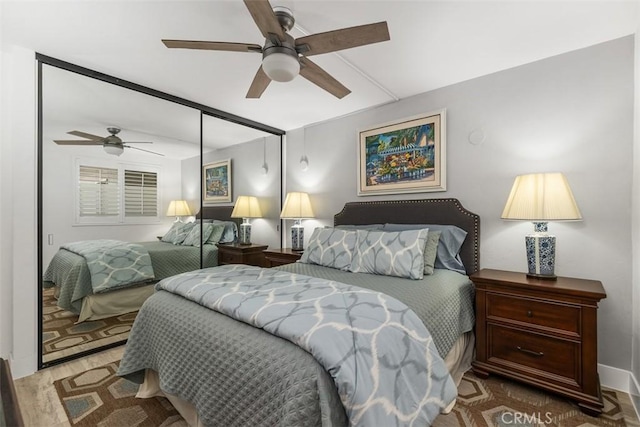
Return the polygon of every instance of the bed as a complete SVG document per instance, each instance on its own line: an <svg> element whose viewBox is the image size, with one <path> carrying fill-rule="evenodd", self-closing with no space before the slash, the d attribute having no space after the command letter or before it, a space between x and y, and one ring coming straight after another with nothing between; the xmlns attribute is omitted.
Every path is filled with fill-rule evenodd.
<svg viewBox="0 0 640 427"><path fill-rule="evenodd" d="M134 248L143 248L148 254L150 273L141 280L132 282L114 289L101 292L94 292L90 271L85 257L61 247L53 257L43 276L43 288L54 287L58 307L78 315L78 322L100 319L137 311L145 300L153 293L153 284L167 277L201 268L200 260L202 255L203 267L212 267L218 265L218 252L215 244L206 244L201 246L191 246L169 243L160 240L151 242L137 242L133 244L121 243ZM233 206L222 206L220 207L204 207L202 214L198 214L196 219L206 221L217 220L237 223L237 219L230 219ZM118 242L105 240L86 243L101 243Z"/></svg>
<svg viewBox="0 0 640 427"><path fill-rule="evenodd" d="M393 224L400 225L425 224L453 225L468 233L458 252L466 274L437 267L427 279L414 280L345 271L321 265L301 262L266 270L248 266L223 266L177 276L160 283L157 291L142 307L131 332L118 374L142 384L137 397L166 396L180 412L190 425L249 425L312 426L372 425L365 417L373 415L377 425L407 424L411 418L403 418L410 410L398 396L415 395L412 380L397 371L390 377L387 371L401 365L392 353L379 355L378 340L371 348L361 341L358 333L345 327L353 341L339 362L324 353L317 354L314 341L305 347L296 337L279 335L288 324L301 328L300 335L307 337L304 323L298 316L305 308L272 318L257 327L251 325L248 319L255 316L240 306L229 311L214 311L187 298L215 294L216 289L201 287L201 281L189 282L206 276L209 282L230 282L237 289L253 292L278 282L297 290L302 286L314 292L323 287L339 287L342 296L321 310L323 318L340 300L351 301L348 292L361 292L368 298L367 288L384 300L399 301L401 305L386 309L388 319L415 321L433 331L426 358L430 360L427 369L417 369L417 361L411 359L412 331L399 336L384 335L385 345L402 347L408 365L415 364L415 377L425 377L435 395L420 400L434 404L418 414L416 425L428 424L440 412L447 412L454 405L455 386L470 363L473 351L473 286L466 276L479 269L479 217L468 211L455 199L426 199L422 200L348 203L334 218L334 227ZM355 389L365 390L369 372L380 378L372 380L380 390L392 382L394 396L377 396L370 406L383 411L367 413L348 402L349 383L342 383L344 375L356 375ZM375 369L351 369L351 361L362 357L376 357L380 362ZM359 301L346 307L350 314L370 305L376 310L373 300ZM373 318L349 315L349 321L353 328ZM324 340L340 349L345 341L332 335ZM269 293L272 306L279 303L279 286ZM235 320L236 314L247 315L247 319ZM247 281L235 284L238 276ZM250 276L260 278L254 281L244 278ZM214 304L231 294L224 294Z"/></svg>

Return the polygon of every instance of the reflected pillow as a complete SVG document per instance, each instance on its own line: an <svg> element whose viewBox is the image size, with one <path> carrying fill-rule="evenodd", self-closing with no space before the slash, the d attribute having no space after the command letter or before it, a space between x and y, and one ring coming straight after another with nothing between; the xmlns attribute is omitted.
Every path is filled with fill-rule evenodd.
<svg viewBox="0 0 640 427"><path fill-rule="evenodd" d="M225 225L223 224L213 224L212 222L211 227L212 225L212 230L211 234L208 239L207 238L206 244L214 244L219 243L222 237L225 230Z"/></svg>
<svg viewBox="0 0 640 427"><path fill-rule="evenodd" d="M382 230L383 226L383 224L374 224L356 225L352 225L348 224L350 225L341 225L335 226L336 229L349 230L369 230L367 231L376 230Z"/></svg>
<svg viewBox="0 0 640 427"><path fill-rule="evenodd" d="M441 231L441 235L439 241L435 263L435 268L439 268L452 270L462 274L466 274L465 268L459 256L459 252L467 234L465 230L453 225L429 224L392 224L386 223L383 228L384 231L398 231L427 228L431 231Z"/></svg>
<svg viewBox="0 0 640 427"><path fill-rule="evenodd" d="M237 229L237 225L234 221L229 221L213 220L213 224L223 224L225 227L223 234L218 243L232 243L236 241L238 233Z"/></svg>
<svg viewBox="0 0 640 427"><path fill-rule="evenodd" d="M172 243L175 245L179 245L183 243L183 242L195 226L196 225L193 221L189 223L184 223L182 227L177 231L175 238Z"/></svg>
<svg viewBox="0 0 640 427"><path fill-rule="evenodd" d="M356 231L331 228L316 228L312 234L300 260L301 263L315 264L342 270L348 270L351 264L356 243Z"/></svg>
<svg viewBox="0 0 640 427"><path fill-rule="evenodd" d="M199 247L201 242L200 233L200 224L196 222L194 226L181 244L185 246L194 246ZM213 229L213 224L209 223L202 223L202 240L206 243L212 233Z"/></svg>
<svg viewBox="0 0 640 427"><path fill-rule="evenodd" d="M178 222L174 222L169 230L161 239L162 242L171 243L173 244L176 239L178 232L182 229L185 224L186 223Z"/></svg>
<svg viewBox="0 0 640 427"><path fill-rule="evenodd" d="M422 279L424 274L424 251L428 234L428 229L424 229L390 232L357 230L357 241L353 258L349 271L356 273L367 273L406 278L416 280Z"/></svg>

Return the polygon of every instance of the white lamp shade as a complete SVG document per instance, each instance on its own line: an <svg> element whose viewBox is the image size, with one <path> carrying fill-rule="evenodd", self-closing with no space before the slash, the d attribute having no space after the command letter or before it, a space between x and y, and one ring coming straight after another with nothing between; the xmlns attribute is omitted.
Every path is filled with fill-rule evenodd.
<svg viewBox="0 0 640 427"><path fill-rule="evenodd" d="M262 217L262 213L257 198L253 196L238 196L231 215L232 218L258 218Z"/></svg>
<svg viewBox="0 0 640 427"><path fill-rule="evenodd" d="M108 144L104 144L103 147L104 151L109 154L119 156L123 153L124 149L124 147L120 145Z"/></svg>
<svg viewBox="0 0 640 427"><path fill-rule="evenodd" d="M307 193L299 192L289 192L286 197L280 217L283 219L293 219L314 218L314 214L310 202L309 196Z"/></svg>
<svg viewBox="0 0 640 427"><path fill-rule="evenodd" d="M279 82L287 82L293 80L299 73L300 69L300 65L297 59L290 55L283 53L272 53L264 58L262 64L262 68L266 75L272 80Z"/></svg>
<svg viewBox="0 0 640 427"><path fill-rule="evenodd" d="M567 180L562 173L540 173L517 176L502 214L501 219L526 220L537 222L572 220L580 220L582 217L574 198Z"/></svg>
<svg viewBox="0 0 640 427"><path fill-rule="evenodd" d="M192 215L188 205L185 200L172 200L170 204L166 214L168 216L188 216Z"/></svg>

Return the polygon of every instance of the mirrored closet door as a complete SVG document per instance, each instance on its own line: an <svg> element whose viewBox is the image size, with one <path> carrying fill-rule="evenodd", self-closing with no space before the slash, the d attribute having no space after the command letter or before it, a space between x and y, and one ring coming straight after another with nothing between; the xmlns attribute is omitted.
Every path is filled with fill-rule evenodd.
<svg viewBox="0 0 640 427"><path fill-rule="evenodd" d="M40 234L41 278L40 288L41 322L41 368L125 342L139 307L153 292L153 284L163 278L186 271L217 264L216 242L201 242L202 212L224 212L228 221L238 194L258 196L263 218L253 219L255 237L271 246L279 244L279 215L281 195L281 132L249 121L246 127L236 118L232 121L202 113L208 107L186 101L176 102L76 72L69 68L50 65L41 62L40 131ZM230 183L228 200L208 200L202 186L206 166L223 158L229 160ZM190 222L196 223L188 233L177 237L173 231Z"/></svg>

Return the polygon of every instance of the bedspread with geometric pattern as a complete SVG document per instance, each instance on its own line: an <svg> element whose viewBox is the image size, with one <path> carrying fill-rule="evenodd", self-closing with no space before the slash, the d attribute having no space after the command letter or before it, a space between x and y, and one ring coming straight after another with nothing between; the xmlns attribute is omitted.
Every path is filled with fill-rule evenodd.
<svg viewBox="0 0 640 427"><path fill-rule="evenodd" d="M333 379L351 425L429 425L435 418L457 395L456 387L435 347L431 336L420 319L403 303L385 294L333 281L275 270L242 265L229 265L186 273L168 278L158 283L157 288L179 295L206 307L290 341L310 353L320 363Z"/></svg>

